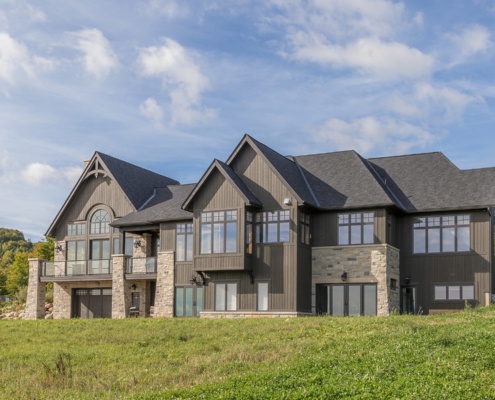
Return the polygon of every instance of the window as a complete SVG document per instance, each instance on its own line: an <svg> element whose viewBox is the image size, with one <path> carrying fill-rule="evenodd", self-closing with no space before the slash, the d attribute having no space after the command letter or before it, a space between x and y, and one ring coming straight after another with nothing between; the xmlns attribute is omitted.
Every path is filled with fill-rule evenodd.
<svg viewBox="0 0 495 400"><path fill-rule="evenodd" d="M434 285L434 300L474 300L474 285L457 285Z"/></svg>
<svg viewBox="0 0 495 400"><path fill-rule="evenodd" d="M131 236L126 236L125 239L125 250L124 254L132 256L133 254L133 237ZM113 254L120 254L120 238L114 238L113 241Z"/></svg>
<svg viewBox="0 0 495 400"><path fill-rule="evenodd" d="M279 211L264 212L256 214L256 241L259 243L265 243L288 242L290 239L290 210L281 210Z"/></svg>
<svg viewBox="0 0 495 400"><path fill-rule="evenodd" d="M232 210L230 211L204 212L201 215L201 254L233 253L237 252L237 210Z"/></svg>
<svg viewBox="0 0 495 400"><path fill-rule="evenodd" d="M443 216L421 217L415 218L413 224L413 249L414 253L429 253L452 252L465 252L470 250L470 215L459 215L457 216Z"/></svg>
<svg viewBox="0 0 495 400"><path fill-rule="evenodd" d="M83 240L79 241L67 241L67 252L66 256L67 262L67 275L73 275L86 274L85 250L86 246L86 242Z"/></svg>
<svg viewBox="0 0 495 400"><path fill-rule="evenodd" d="M370 316L377 315L377 284L318 284L316 287L316 310L318 314L329 314L335 316Z"/></svg>
<svg viewBox="0 0 495 400"><path fill-rule="evenodd" d="M191 261L193 257L193 227L192 223L187 223L183 224L176 224L176 257L177 261Z"/></svg>
<svg viewBox="0 0 495 400"><path fill-rule="evenodd" d="M258 311L267 311L268 309L268 282L258 282Z"/></svg>
<svg viewBox="0 0 495 400"><path fill-rule="evenodd" d="M110 233L110 226L109 228L110 217L108 213L103 209L98 210L92 215L90 225L90 234L106 234Z"/></svg>
<svg viewBox="0 0 495 400"><path fill-rule="evenodd" d="M75 223L71 224L67 224L67 236L81 236L86 234L86 224L84 223Z"/></svg>
<svg viewBox="0 0 495 400"><path fill-rule="evenodd" d="M310 216L307 214L302 212L301 211L299 220L300 224L300 243L305 244L309 245L310 243Z"/></svg>
<svg viewBox="0 0 495 400"><path fill-rule="evenodd" d="M368 244L374 243L374 212L369 212L366 213L339 214L338 219L339 217L338 243L339 245Z"/></svg>
<svg viewBox="0 0 495 400"><path fill-rule="evenodd" d="M237 308L237 283L216 283L215 286L216 293L215 294L215 311L235 311Z"/></svg>
<svg viewBox="0 0 495 400"><path fill-rule="evenodd" d="M246 253L248 254L252 254L253 250L253 213L248 211L247 213L246 211L246 230L245 235Z"/></svg>

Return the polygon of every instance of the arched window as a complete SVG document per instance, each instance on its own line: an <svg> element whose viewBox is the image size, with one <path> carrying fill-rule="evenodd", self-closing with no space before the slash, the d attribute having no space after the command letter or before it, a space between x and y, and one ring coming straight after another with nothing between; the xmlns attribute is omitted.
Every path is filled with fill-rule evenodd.
<svg viewBox="0 0 495 400"><path fill-rule="evenodd" d="M110 218L109 214L105 210L99 209L92 215L90 223L90 234L107 234L110 232L109 221L110 223Z"/></svg>

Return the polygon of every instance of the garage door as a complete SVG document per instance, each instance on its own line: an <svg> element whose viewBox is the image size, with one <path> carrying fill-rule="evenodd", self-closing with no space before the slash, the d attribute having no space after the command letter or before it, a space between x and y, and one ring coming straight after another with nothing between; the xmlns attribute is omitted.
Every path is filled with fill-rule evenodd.
<svg viewBox="0 0 495 400"><path fill-rule="evenodd" d="M74 289L73 294L73 317L78 318L111 318L112 302L112 288L101 289L97 288L91 289Z"/></svg>

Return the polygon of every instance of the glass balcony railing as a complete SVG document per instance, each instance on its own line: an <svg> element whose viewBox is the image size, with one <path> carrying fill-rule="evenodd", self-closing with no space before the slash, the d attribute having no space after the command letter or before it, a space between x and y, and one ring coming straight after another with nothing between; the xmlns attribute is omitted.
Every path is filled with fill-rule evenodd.
<svg viewBox="0 0 495 400"><path fill-rule="evenodd" d="M128 258L126 268L126 273L131 274L148 274L157 272L157 257L145 257L141 258Z"/></svg>
<svg viewBox="0 0 495 400"><path fill-rule="evenodd" d="M89 260L87 261L67 261L45 262L42 264L41 276L48 277L76 276L81 275L112 274L112 265L111 260Z"/></svg>

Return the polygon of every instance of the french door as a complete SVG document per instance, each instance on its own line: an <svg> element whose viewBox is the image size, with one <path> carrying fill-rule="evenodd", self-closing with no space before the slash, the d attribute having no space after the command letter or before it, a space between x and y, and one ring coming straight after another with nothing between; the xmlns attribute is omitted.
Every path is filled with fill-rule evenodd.
<svg viewBox="0 0 495 400"><path fill-rule="evenodd" d="M377 289L376 284L323 284L316 286L316 310L318 314L327 314L335 316L369 316L377 314Z"/></svg>
<svg viewBox="0 0 495 400"><path fill-rule="evenodd" d="M203 287L199 285L191 285L193 286L176 287L175 312L175 317L199 317L201 312L203 308Z"/></svg>

